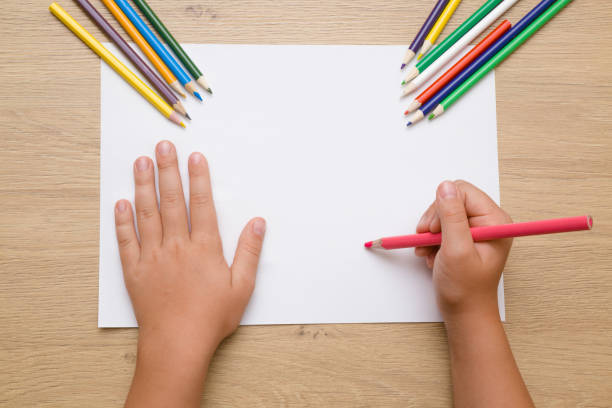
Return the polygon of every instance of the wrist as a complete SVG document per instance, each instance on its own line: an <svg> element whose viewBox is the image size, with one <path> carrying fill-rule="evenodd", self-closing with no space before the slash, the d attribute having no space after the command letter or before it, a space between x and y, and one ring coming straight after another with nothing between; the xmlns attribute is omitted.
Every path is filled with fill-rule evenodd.
<svg viewBox="0 0 612 408"><path fill-rule="evenodd" d="M132 402L139 401L148 407L167 406L198 406L208 367L217 345L213 343L203 345L184 340L192 338L183 336L179 332L168 334L141 329L139 335L136 367L132 385L126 406L132 406Z"/></svg>
<svg viewBox="0 0 612 408"><path fill-rule="evenodd" d="M152 329L146 329L139 329L137 358L139 362L149 365L152 364L166 366L179 370L184 370L188 369L195 370L201 367L206 367L213 355L219 343L212 338L207 338L180 330L172 330L168 331Z"/></svg>
<svg viewBox="0 0 612 408"><path fill-rule="evenodd" d="M441 313L446 323L455 324L469 324L473 322L483 322L487 323L500 322L500 318L496 293L495 295L485 299L479 299L473 298L468 301L450 306L441 306Z"/></svg>

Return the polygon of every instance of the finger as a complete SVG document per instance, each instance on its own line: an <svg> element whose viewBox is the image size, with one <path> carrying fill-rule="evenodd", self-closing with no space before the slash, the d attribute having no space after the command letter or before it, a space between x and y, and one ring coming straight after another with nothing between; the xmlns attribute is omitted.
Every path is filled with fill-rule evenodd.
<svg viewBox="0 0 612 408"><path fill-rule="evenodd" d="M433 251L435 252L429 254L426 259L426 264L429 269L433 269L435 261L435 257L437 253L437 251Z"/></svg>
<svg viewBox="0 0 612 408"><path fill-rule="evenodd" d="M438 217L437 212L432 218L430 223L429 226L429 231L433 233L440 233L441 231L441 224L439 216Z"/></svg>
<svg viewBox="0 0 612 408"><path fill-rule="evenodd" d="M232 273L232 284L240 290L242 290L245 296L250 296L254 287L256 273L264 238L266 227L265 219L260 218L256 218L251 220L243 230L240 237L234 259L231 269Z"/></svg>
<svg viewBox="0 0 612 408"><path fill-rule="evenodd" d="M463 193L465 204L465 209L471 226L482 226L500 224L512 222L511 218L484 192L472 184L463 180L458 180L453 183Z"/></svg>
<svg viewBox="0 0 612 408"><path fill-rule="evenodd" d="M453 182L445 181L439 185L437 190L436 205L436 210L440 220L442 236L441 250L449 256L458 257L462 257L468 253L473 246L473 242L463 199L460 192Z"/></svg>
<svg viewBox="0 0 612 408"><path fill-rule="evenodd" d="M416 230L417 233L429 232L429 225L433 216L435 215L435 203L434 201L427 209L421 218L417 225Z"/></svg>
<svg viewBox="0 0 612 408"><path fill-rule="evenodd" d="M140 256L140 247L136 233L131 204L126 200L119 200L115 206L115 216L116 234L122 266L125 273L132 265L133 265L137 262Z"/></svg>
<svg viewBox="0 0 612 408"><path fill-rule="evenodd" d="M159 177L160 207L161 219L163 234L163 240L171 238L184 238L188 237L188 225L187 212L178 164L176 152L174 145L168 141L162 141L157 146L156 151L156 155Z"/></svg>
<svg viewBox="0 0 612 408"><path fill-rule="evenodd" d="M190 182L190 194L189 198L190 202L191 238L196 241L207 243L220 244L220 239L216 213L213 198L208 164L205 158L201 153L196 152L191 154L188 162Z"/></svg>
<svg viewBox="0 0 612 408"><path fill-rule="evenodd" d="M155 184L155 177L153 163L150 158L144 156L137 159L134 165L135 195L135 203L137 220L140 236L140 240L143 251L147 251L160 245L162 236L161 221L158 206Z"/></svg>
<svg viewBox="0 0 612 408"><path fill-rule="evenodd" d="M432 253L436 250L436 247L416 247L415 250L415 255L421 257L425 257Z"/></svg>

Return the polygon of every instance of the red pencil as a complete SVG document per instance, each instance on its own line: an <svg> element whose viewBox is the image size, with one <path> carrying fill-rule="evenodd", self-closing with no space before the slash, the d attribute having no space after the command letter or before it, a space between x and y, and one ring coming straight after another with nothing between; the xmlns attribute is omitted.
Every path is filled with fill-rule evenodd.
<svg viewBox="0 0 612 408"><path fill-rule="evenodd" d="M590 215L583 216L553 219L519 223L497 225L471 228L472 237L475 242L522 236L547 234L587 230L591 229L593 225L593 220ZM384 238L373 241L366 242L364 247L369 248L395 249L415 247L436 246L441 244L441 233L421 233L410 235Z"/></svg>
<svg viewBox="0 0 612 408"><path fill-rule="evenodd" d="M434 82L413 101L405 112L406 115L416 110L437 93L456 76L461 72L475 59L488 48L507 31L511 28L511 24L508 20L504 20L499 26L484 38L471 50ZM408 95L415 90L409 84L404 91L404 95Z"/></svg>

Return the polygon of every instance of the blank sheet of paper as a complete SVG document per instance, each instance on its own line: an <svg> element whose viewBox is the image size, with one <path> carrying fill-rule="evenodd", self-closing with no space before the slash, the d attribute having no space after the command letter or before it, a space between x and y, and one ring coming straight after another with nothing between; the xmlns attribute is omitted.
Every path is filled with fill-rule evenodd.
<svg viewBox="0 0 612 408"><path fill-rule="evenodd" d="M434 198L437 185L445 179L467 179L499 201L494 75L488 75L448 112L434 122L425 121L407 130L403 112L411 99L399 100L401 76L398 67L405 51L405 46L333 46L185 45L186 51L200 64L215 94L201 103L190 97L184 103L193 120L183 130L164 118L104 63L101 69L101 164L99 327L137 326L125 287L114 233L114 203L121 198L134 199L132 171L134 159L144 154L154 158L154 146L165 138L176 144L186 194L188 190L187 157L193 150L206 154L211 168L214 195L226 257L231 264L239 233L250 218L262 215L267 221L268 228L254 293L241 323L246 324L279 324L440 321L430 272L411 249L382 252L364 250L363 242L386 236L413 233L421 215ZM504 318L503 286L499 286L500 315Z"/></svg>

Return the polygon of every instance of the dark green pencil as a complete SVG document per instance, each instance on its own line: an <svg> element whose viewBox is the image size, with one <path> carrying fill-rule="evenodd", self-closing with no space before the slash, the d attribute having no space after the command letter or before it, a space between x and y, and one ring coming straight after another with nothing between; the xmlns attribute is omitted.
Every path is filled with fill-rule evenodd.
<svg viewBox="0 0 612 408"><path fill-rule="evenodd" d="M169 46L182 63L201 86L207 91L212 94L212 91L206 82L200 70L190 58L180 45L150 7L144 0L133 0L136 5L145 16L157 32Z"/></svg>

